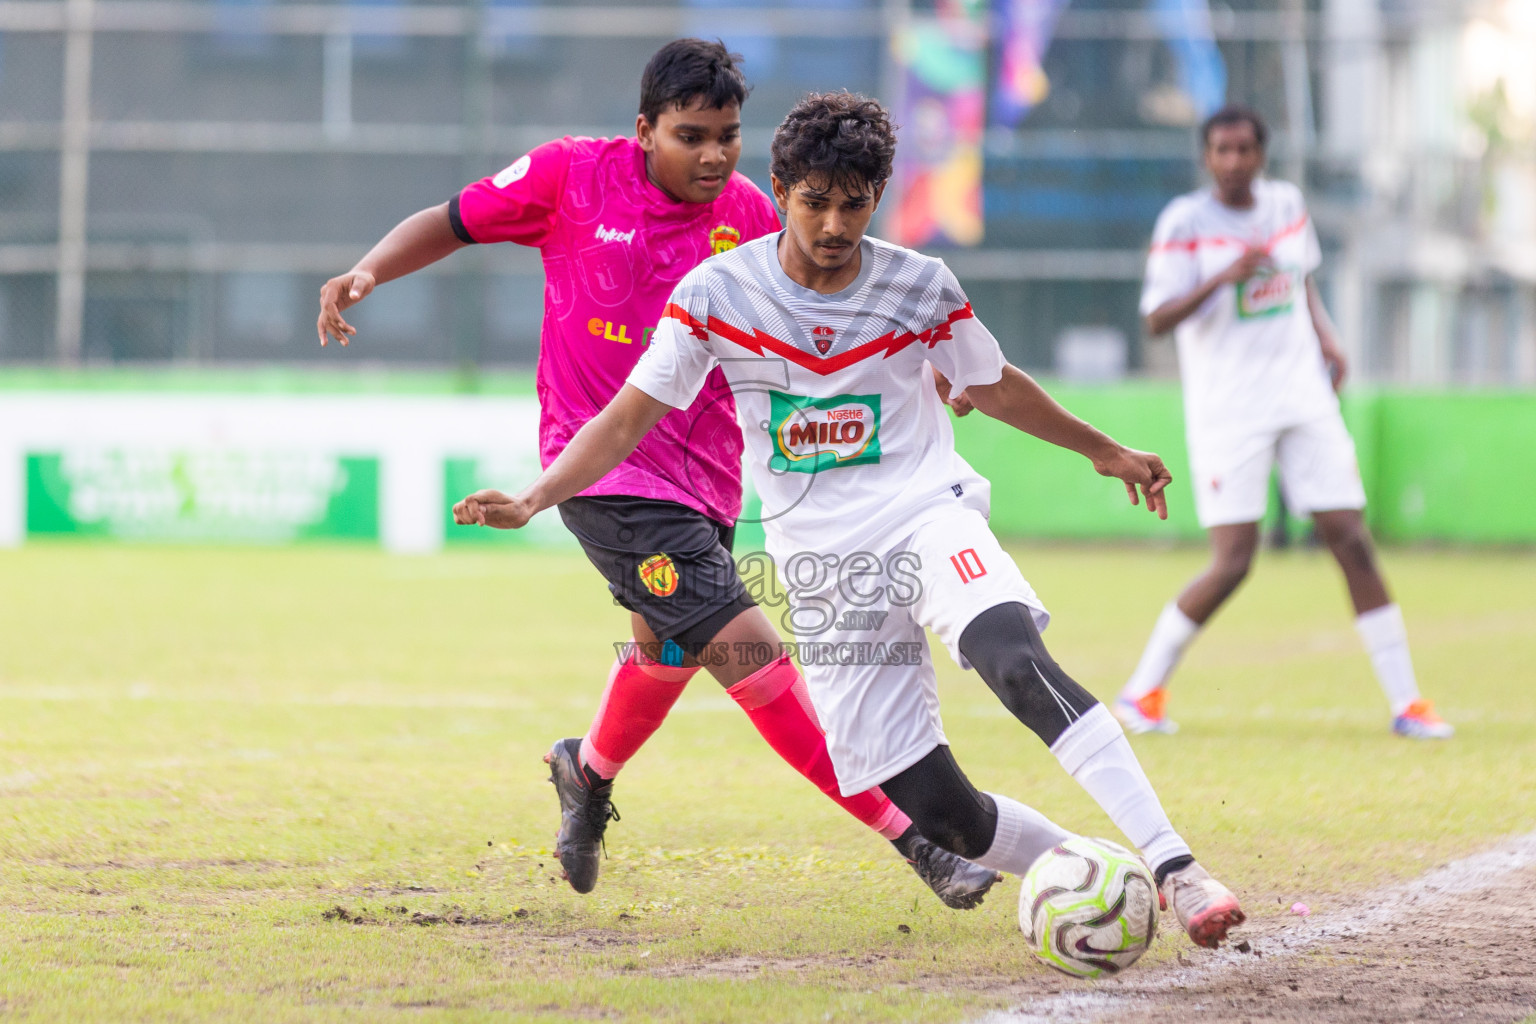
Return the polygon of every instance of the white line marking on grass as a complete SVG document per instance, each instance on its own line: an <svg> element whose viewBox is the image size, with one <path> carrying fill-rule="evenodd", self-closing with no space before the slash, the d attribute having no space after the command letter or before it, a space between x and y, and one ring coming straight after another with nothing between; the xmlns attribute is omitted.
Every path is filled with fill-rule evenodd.
<svg viewBox="0 0 1536 1024"><path fill-rule="evenodd" d="M1487 851L1447 863L1401 885L1381 889L1337 910L1291 921L1254 942L1267 961L1294 956L1324 942L1358 937L1365 933L1422 915L1426 909L1454 897L1487 889L1507 879L1510 873L1536 865L1536 831L1513 839ZM1202 964L1171 969L1142 979L1133 973L1121 978L1135 984L1135 992L1083 989L1031 1000L1010 1010L995 1011L979 1019L975 1024L1071 1024L1111 1018L1116 1012L1144 1004L1149 995L1194 987L1251 962L1250 956L1229 948L1203 955Z"/></svg>

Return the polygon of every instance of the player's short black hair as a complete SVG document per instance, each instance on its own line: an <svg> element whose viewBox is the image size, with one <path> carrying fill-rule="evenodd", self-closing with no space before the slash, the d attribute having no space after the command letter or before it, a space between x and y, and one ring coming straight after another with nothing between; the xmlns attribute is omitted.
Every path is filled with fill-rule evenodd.
<svg viewBox="0 0 1536 1024"><path fill-rule="evenodd" d="M654 54L642 73L639 113L654 125L661 113L672 107L686 108L702 97L708 109L722 109L732 103L743 104L750 90L739 67L742 56L729 52L721 40L712 42L696 38L682 38L668 43Z"/></svg>
<svg viewBox="0 0 1536 1024"><path fill-rule="evenodd" d="M1201 127L1201 135L1202 147L1208 146L1212 130L1218 127L1225 127L1246 123L1252 127L1257 144L1261 150L1267 148L1268 128L1262 116L1255 110L1244 105L1234 104L1223 107L1208 117Z"/></svg>
<svg viewBox="0 0 1536 1024"><path fill-rule="evenodd" d="M842 91L808 95L795 105L776 130L771 147L771 173L787 188L813 177L824 187L839 186L852 195L870 192L890 178L896 144L895 129L886 110L874 99Z"/></svg>

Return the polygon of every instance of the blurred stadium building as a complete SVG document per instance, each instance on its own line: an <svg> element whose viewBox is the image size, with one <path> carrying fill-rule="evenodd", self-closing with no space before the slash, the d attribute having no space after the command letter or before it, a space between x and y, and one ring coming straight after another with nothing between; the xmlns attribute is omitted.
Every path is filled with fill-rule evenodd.
<svg viewBox="0 0 1536 1024"><path fill-rule="evenodd" d="M1173 373L1172 344L1142 338L1135 304L1149 229L1167 199L1198 184L1196 121L1223 98L1253 104L1273 123L1272 172L1304 184L1325 245L1323 284L1363 380L1428 385L1536 384L1536 1L1330 0L1022 0L789 0L657 3L515 0L295 4L281 0L0 0L0 360L10 363L300 363L324 358L312 330L318 284L347 267L394 222L555 135L630 132L639 70L658 44L678 34L719 36L745 55L755 92L746 109L745 173L765 184L767 139L780 115L803 90L842 87L886 96L901 110L910 158L956 161L934 191L891 213L890 229L944 251L1015 362L1085 380ZM542 280L536 252L500 246L463 252L431 271L384 287L356 313L366 358L400 363L529 366L536 357ZM916 220L974 187L951 222L928 230Z"/></svg>

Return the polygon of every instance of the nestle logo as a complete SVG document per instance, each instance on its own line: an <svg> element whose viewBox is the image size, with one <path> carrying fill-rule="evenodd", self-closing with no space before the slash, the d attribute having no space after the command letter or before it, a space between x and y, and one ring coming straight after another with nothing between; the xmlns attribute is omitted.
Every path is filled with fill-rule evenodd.
<svg viewBox="0 0 1536 1024"><path fill-rule="evenodd" d="M632 243L636 228L624 233L614 229L605 228L600 223L595 232L595 236L598 240L606 242L622 242L627 244Z"/></svg>

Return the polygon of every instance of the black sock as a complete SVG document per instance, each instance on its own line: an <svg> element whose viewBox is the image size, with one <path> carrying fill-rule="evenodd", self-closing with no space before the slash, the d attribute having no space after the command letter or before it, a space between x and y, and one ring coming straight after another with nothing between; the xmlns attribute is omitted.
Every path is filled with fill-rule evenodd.
<svg viewBox="0 0 1536 1024"><path fill-rule="evenodd" d="M1192 855L1180 855L1169 860L1156 868L1154 873L1156 886L1160 887L1168 875L1189 866L1194 863L1195 859Z"/></svg>
<svg viewBox="0 0 1536 1024"><path fill-rule="evenodd" d="M914 823L899 836L890 842L903 857L909 860L915 860L915 853L913 848L915 840L920 838L921 834Z"/></svg>
<svg viewBox="0 0 1536 1024"><path fill-rule="evenodd" d="M596 790L611 785L613 779L601 777L591 766L581 762L581 767L583 778L589 790Z"/></svg>

